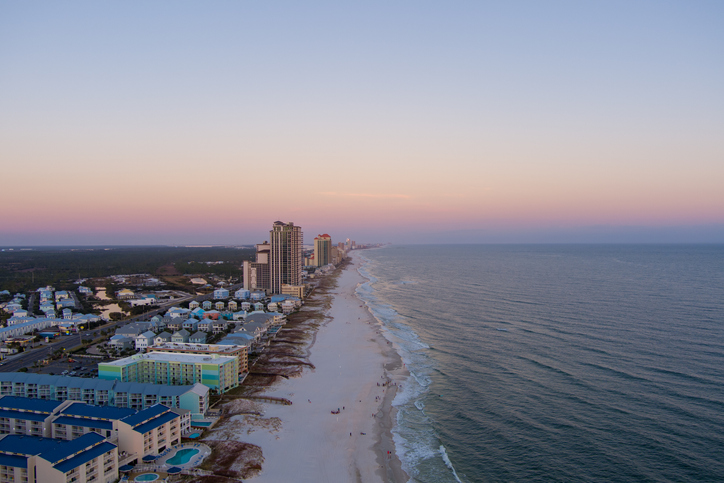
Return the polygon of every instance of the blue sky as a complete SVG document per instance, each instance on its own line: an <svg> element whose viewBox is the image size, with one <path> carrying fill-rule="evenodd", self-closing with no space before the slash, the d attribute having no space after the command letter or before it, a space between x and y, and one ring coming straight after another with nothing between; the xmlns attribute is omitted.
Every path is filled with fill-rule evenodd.
<svg viewBox="0 0 724 483"><path fill-rule="evenodd" d="M78 243L254 243L278 219L297 222L311 235L328 231L333 237L363 240L436 241L459 235L465 241L629 241L633 231L645 241L675 238L685 241L724 241L724 62L724 5L720 2L363 2L0 2L0 162L5 178L24 182L5 183L0 202L7 212L0 233L0 245Z"/></svg>

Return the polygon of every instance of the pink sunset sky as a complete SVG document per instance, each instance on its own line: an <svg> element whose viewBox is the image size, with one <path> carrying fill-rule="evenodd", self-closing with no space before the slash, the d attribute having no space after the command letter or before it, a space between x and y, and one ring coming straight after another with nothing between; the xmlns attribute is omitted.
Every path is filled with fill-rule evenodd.
<svg viewBox="0 0 724 483"><path fill-rule="evenodd" d="M319 232L363 242L428 243L499 242L724 242L724 6L717 2L528 2L434 4L369 2L362 5L275 3L79 2L6 2L0 5L0 163L2 173L0 246L84 244L246 244L264 241L273 220L292 221L303 227L307 243Z"/></svg>

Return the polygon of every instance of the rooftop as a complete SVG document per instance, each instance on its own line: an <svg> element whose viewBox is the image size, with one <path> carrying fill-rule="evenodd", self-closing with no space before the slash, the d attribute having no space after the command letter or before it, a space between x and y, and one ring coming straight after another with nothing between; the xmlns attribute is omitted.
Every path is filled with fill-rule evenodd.
<svg viewBox="0 0 724 483"><path fill-rule="evenodd" d="M137 412L133 409L127 408L120 408L104 406L94 406L79 402L75 402L61 411L61 414L68 416L77 416L83 418L108 420L117 419L121 419Z"/></svg>
<svg viewBox="0 0 724 483"><path fill-rule="evenodd" d="M0 408L5 409L23 411L29 411L50 414L56 410L59 406L63 404L63 401L54 401L12 396L7 395L0 397Z"/></svg>
<svg viewBox="0 0 724 483"><path fill-rule="evenodd" d="M218 364L228 363L236 358L229 356L224 356L212 355L169 352L152 352L144 354L138 354L122 359L105 363L102 365L123 366L133 362L150 361L175 362L201 364L201 363Z"/></svg>

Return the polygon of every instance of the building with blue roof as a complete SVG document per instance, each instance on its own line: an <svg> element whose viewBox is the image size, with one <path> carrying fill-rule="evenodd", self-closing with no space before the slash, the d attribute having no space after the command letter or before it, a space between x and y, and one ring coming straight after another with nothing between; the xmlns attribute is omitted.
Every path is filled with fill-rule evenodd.
<svg viewBox="0 0 724 483"><path fill-rule="evenodd" d="M26 321L5 327L0 328L0 340L5 340L31 333L34 329L42 330L52 326L56 326L63 321L63 319L47 318L34 318Z"/></svg>
<svg viewBox="0 0 724 483"><path fill-rule="evenodd" d="M190 411L194 419L202 419L208 410L209 400L209 388L201 383L173 386L145 383L110 380L11 372L0 372L0 395L6 395L54 401L81 401L92 405L134 409L139 410L158 404Z"/></svg>
<svg viewBox="0 0 724 483"><path fill-rule="evenodd" d="M19 482L65 483L69 482L84 483L91 482L110 483L118 479L118 451L116 446L97 433L89 433L71 441L24 435L0 435L0 481Z"/></svg>
<svg viewBox="0 0 724 483"><path fill-rule="evenodd" d="M64 404L64 402L33 399L11 396L2 396L0 399L0 434L8 434L15 433L32 435L42 437L47 437L51 436L51 421L55 417L57 412Z"/></svg>
<svg viewBox="0 0 724 483"><path fill-rule="evenodd" d="M176 444L180 443L183 429L180 415L164 405L156 405L145 409L118 421L118 437L119 445L127 451L142 455L155 455Z"/></svg>
<svg viewBox="0 0 724 483"><path fill-rule="evenodd" d="M114 422L137 412L136 410L128 408L118 408L88 405L84 403L70 401L51 422L51 437L61 439L74 439L90 432L95 432L107 438L116 439L115 435L117 430L114 426Z"/></svg>
<svg viewBox="0 0 724 483"><path fill-rule="evenodd" d="M146 455L156 455L171 445L180 443L182 435L191 430L191 415L189 411L156 404L140 411L126 408L120 408L93 406L74 401L57 402L9 396L1 396L0 401L0 419L10 417L11 426L3 425L0 433L7 434L38 437L42 446L38 451L43 451L48 460L57 461L65 458L54 453L49 455L46 446L58 446L57 442L62 440L75 441L81 438L85 441L101 438L117 445L125 460L140 460ZM37 430L30 423L39 425ZM0 482L7 481L0 475Z"/></svg>

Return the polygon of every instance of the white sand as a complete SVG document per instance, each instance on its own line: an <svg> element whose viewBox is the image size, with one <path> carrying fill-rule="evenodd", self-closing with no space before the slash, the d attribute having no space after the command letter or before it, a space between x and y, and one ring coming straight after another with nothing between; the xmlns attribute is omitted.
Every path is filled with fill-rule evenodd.
<svg viewBox="0 0 724 483"><path fill-rule="evenodd" d="M309 359L316 369L305 369L302 377L286 380L273 386L264 394L288 398L294 403L290 406L264 404L264 418L278 418L282 421L280 430L257 429L249 434L240 435L240 440L260 446L265 460L261 474L254 478L254 482L342 482L351 481L368 482L407 481L407 476L400 470L389 431L392 423L391 403L396 387L389 389L382 386L388 377L399 383L405 378L399 367L399 358L378 331L377 322L353 293L357 285L365 280L356 272L360 262L353 255L352 262L340 275L328 315L333 318L319 329ZM330 413L338 408L342 409L338 416Z"/></svg>

